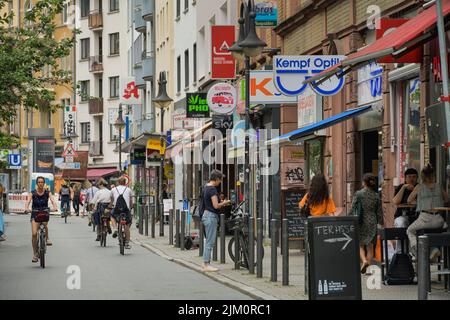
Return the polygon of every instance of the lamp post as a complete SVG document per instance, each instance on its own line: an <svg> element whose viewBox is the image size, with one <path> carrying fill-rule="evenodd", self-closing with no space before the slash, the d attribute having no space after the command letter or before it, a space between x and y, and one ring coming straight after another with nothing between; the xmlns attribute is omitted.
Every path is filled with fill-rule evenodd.
<svg viewBox="0 0 450 320"><path fill-rule="evenodd" d="M119 104L119 110L118 117L114 125L117 130L119 130L119 138L118 142L119 146L119 177L122 173L122 169L121 156L122 152L121 148L122 130L125 126L125 123L122 116L123 112L122 108L122 104Z"/></svg>
<svg viewBox="0 0 450 320"><path fill-rule="evenodd" d="M249 213L251 217L254 217L253 212L250 212L250 196L250 176L249 145L250 113L250 59L261 54L264 48L268 45L259 38L256 32L255 20L256 18L256 8L253 0L248 0L247 4L243 1L240 8L239 29L239 38L229 50L236 59L245 61L245 132L245 164L244 177L245 181L244 188L245 210Z"/></svg>
<svg viewBox="0 0 450 320"><path fill-rule="evenodd" d="M155 104L155 106L161 110L161 134L160 143L161 153L164 148L164 117L165 109L168 108L173 101L167 94L166 85L167 84L166 75L165 71L161 71L159 77L159 82L158 80L159 88L158 95L152 100ZM160 226L160 236L164 236L164 221L163 198L162 185L163 183L164 155L161 155L161 160L159 176L159 186L158 190L159 194L158 196L159 202L157 207L159 208Z"/></svg>

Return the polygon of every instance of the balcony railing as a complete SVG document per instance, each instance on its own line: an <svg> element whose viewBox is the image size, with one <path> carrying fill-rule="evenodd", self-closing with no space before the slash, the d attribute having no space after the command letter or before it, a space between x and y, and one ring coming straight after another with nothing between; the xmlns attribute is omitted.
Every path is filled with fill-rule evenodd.
<svg viewBox="0 0 450 320"><path fill-rule="evenodd" d="M89 60L90 72L94 72L95 73L99 72L103 72L103 65L102 60L103 60L101 55L97 56L93 56L89 58Z"/></svg>
<svg viewBox="0 0 450 320"><path fill-rule="evenodd" d="M142 11L143 19L147 21L151 21L153 17L154 11L153 13L154 7L154 0L143 0L143 4Z"/></svg>
<svg viewBox="0 0 450 320"><path fill-rule="evenodd" d="M136 8L135 6L134 14L135 30L142 33L146 32L146 21L143 19L142 14L142 6L137 6Z"/></svg>
<svg viewBox="0 0 450 320"><path fill-rule="evenodd" d="M89 100L89 114L103 114L103 98L94 98Z"/></svg>
<svg viewBox="0 0 450 320"><path fill-rule="evenodd" d="M150 81L153 79L154 75L154 66L153 55L152 57L150 53L144 51L142 54L142 75L144 80L146 81Z"/></svg>
<svg viewBox="0 0 450 320"><path fill-rule="evenodd" d="M89 146L89 156L94 157L103 156L103 154L102 141L90 141Z"/></svg>
<svg viewBox="0 0 450 320"><path fill-rule="evenodd" d="M96 10L95 11L91 11L89 15L89 28L92 29L98 29L103 28L103 16L102 11Z"/></svg>

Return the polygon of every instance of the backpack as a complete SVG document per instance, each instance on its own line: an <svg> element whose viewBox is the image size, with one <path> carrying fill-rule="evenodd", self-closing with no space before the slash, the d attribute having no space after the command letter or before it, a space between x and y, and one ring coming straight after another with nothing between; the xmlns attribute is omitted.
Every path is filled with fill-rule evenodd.
<svg viewBox="0 0 450 320"><path fill-rule="evenodd" d="M204 197L203 195L204 189L200 192L199 199L199 203L194 210L192 216L196 219L201 220L205 209L204 202Z"/></svg>
<svg viewBox="0 0 450 320"><path fill-rule="evenodd" d="M123 195L127 189L126 187L122 193L121 195L117 189L118 188L115 188L116 192L120 195L119 196L117 199L116 204L114 208L114 213L116 214L125 213L129 213L129 209L127 204L125 200Z"/></svg>
<svg viewBox="0 0 450 320"><path fill-rule="evenodd" d="M413 265L411 259L409 255L405 253L395 253L392 258L391 262L389 265L388 271L385 278L386 285L407 285L412 284L415 276Z"/></svg>

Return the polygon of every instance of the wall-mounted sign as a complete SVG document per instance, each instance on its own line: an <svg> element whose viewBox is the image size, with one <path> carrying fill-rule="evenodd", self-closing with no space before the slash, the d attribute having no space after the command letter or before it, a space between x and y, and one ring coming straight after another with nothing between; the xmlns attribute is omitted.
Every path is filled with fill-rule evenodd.
<svg viewBox="0 0 450 320"><path fill-rule="evenodd" d="M323 120L322 97L309 88L307 88L303 94L298 97L298 129L318 122ZM316 135L326 135L326 128L316 132Z"/></svg>
<svg viewBox="0 0 450 320"><path fill-rule="evenodd" d="M9 169L21 169L22 167L22 155L19 153L9 153L8 157L8 161Z"/></svg>
<svg viewBox="0 0 450 320"><path fill-rule="evenodd" d="M207 102L211 110L215 113L224 115L228 115L232 114L236 106L237 98L237 93L235 88L231 85L227 83L219 83L212 86L208 92L207 97Z"/></svg>
<svg viewBox="0 0 450 320"><path fill-rule="evenodd" d="M278 103L282 104L297 103L297 96L288 96L281 94L279 90L275 86L273 79L273 71L269 70L262 71L251 71L250 76L250 104L278 104Z"/></svg>
<svg viewBox="0 0 450 320"><path fill-rule="evenodd" d="M256 12L256 27L276 27L277 25L278 10L277 9L277 0L255 0Z"/></svg>
<svg viewBox="0 0 450 320"><path fill-rule="evenodd" d="M142 149L135 149L133 153L131 153L131 164L134 165L141 165L145 164L146 156L146 149L144 148L140 148Z"/></svg>
<svg viewBox="0 0 450 320"><path fill-rule="evenodd" d="M195 128L195 120L187 118L186 109L184 108L179 108L172 112L172 128L175 129L191 129Z"/></svg>
<svg viewBox="0 0 450 320"><path fill-rule="evenodd" d="M358 105L365 105L382 99L382 79L383 67L376 63L371 63L358 69Z"/></svg>
<svg viewBox="0 0 450 320"><path fill-rule="evenodd" d="M233 127L233 118L232 116L222 115L213 115L212 118L212 128L215 129L220 130L223 136L226 136L227 130L232 129Z"/></svg>
<svg viewBox="0 0 450 320"><path fill-rule="evenodd" d="M66 106L64 109L64 135L69 137L77 135L76 134L76 123L77 123L76 119L77 111L77 107L75 106Z"/></svg>
<svg viewBox="0 0 450 320"><path fill-rule="evenodd" d="M334 55L319 55L317 56L275 56L273 62L274 76L273 76L276 88L284 95L293 96L297 96L303 93L309 84L303 84L303 82L314 75L319 73L341 62L346 56ZM345 83L345 76L339 77L335 75L318 85L314 81L309 86L317 93L324 96L329 96L338 93L343 87Z"/></svg>
<svg viewBox="0 0 450 320"><path fill-rule="evenodd" d="M136 86L135 79L132 77L128 77L124 78L121 78L120 83L120 102L123 104L128 105L132 105L141 104L141 99L140 97L138 88Z"/></svg>
<svg viewBox="0 0 450 320"><path fill-rule="evenodd" d="M207 98L207 93L186 93L186 100L187 110L186 112L187 118L210 118L210 109L208 105Z"/></svg>
<svg viewBox="0 0 450 320"><path fill-rule="evenodd" d="M236 63L234 58L228 50L233 44L235 40L235 26L211 26L212 44L212 64L211 79L235 79Z"/></svg>

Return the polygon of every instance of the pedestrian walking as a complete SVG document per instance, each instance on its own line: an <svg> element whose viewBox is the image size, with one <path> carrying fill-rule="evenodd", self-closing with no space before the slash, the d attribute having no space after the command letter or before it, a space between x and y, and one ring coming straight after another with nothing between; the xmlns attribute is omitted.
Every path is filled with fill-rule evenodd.
<svg viewBox="0 0 450 320"><path fill-rule="evenodd" d="M4 188L2 184L0 184L0 241L4 241L6 240L4 234L4 217L3 217L6 207L6 193Z"/></svg>
<svg viewBox="0 0 450 320"><path fill-rule="evenodd" d="M328 184L324 175L320 174L315 175L311 181L309 190L307 194L303 197L299 204L299 209L309 212L309 215L314 216L321 216L332 215L336 212L336 208L333 200L330 196L329 191Z"/></svg>
<svg viewBox="0 0 450 320"><path fill-rule="evenodd" d="M204 187L202 193L202 197L204 212L203 210L202 220L205 230L206 242L203 255L203 270L206 272L211 272L218 271L218 269L211 266L210 262L212 249L213 249L216 238L217 229L219 218L219 211L222 207L229 206L231 203L230 199L219 202L219 198L217 189L223 181L224 176L219 170L213 170L210 175L209 182Z"/></svg>
<svg viewBox="0 0 450 320"><path fill-rule="evenodd" d="M76 216L80 216L79 215L81 200L81 191L79 185L75 184L73 190L73 195L72 202L74 210L76 214Z"/></svg>
<svg viewBox="0 0 450 320"><path fill-rule="evenodd" d="M359 234L360 248L361 270L361 274L365 274L368 267L372 264L372 260L374 256L374 242L376 241L377 231L377 225L383 225L384 223L381 200L377 192L377 184L376 177L370 173L366 173L363 177L363 188L354 194L351 212L355 215L359 217Z"/></svg>

